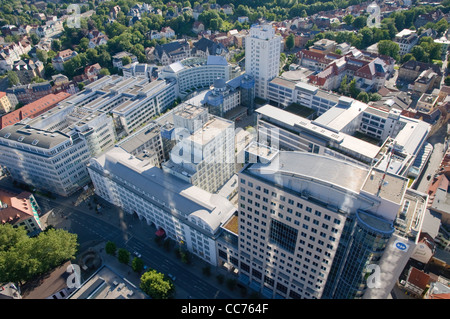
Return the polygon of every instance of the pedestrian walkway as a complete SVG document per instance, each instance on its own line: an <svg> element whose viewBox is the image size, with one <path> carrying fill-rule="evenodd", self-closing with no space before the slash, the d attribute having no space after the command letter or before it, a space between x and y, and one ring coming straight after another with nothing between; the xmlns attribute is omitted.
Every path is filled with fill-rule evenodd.
<svg viewBox="0 0 450 319"><path fill-rule="evenodd" d="M54 201L64 207L69 207L93 216L116 227L123 227L136 238L165 255L166 259L183 264L181 260L177 258L173 249L169 251L162 247L159 247L154 240L155 228L138 219L138 217L125 213L123 210L105 201L97 196L92 196L88 197L83 200L78 199L83 196L80 192L75 195L68 198L57 197ZM250 288L247 288L247 295L243 296L240 288L236 287L233 289L227 288L227 279L234 279L237 283L237 277L224 269L213 266L194 255L190 254L190 263L187 265L183 265L185 270L201 278L212 286L234 299L246 299L251 292ZM135 273L129 265L124 265L117 261L117 257L107 255L103 250L105 242L96 247L106 264L125 277L139 288L140 275ZM175 280L176 293L175 299L186 299L190 297L190 293L179 288ZM205 267L210 267L210 275L208 276L202 273ZM223 283L218 282L217 275L223 275ZM48 213L42 219L45 223L47 219L52 220ZM100 211L96 211L97 204L100 204ZM82 249L89 249L83 245ZM211 295L211 300L215 297Z"/></svg>

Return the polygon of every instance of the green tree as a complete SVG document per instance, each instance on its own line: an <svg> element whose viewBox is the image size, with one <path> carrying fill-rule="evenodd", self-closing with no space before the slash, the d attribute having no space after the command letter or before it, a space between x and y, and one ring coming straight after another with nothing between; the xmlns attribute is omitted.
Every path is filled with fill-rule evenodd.
<svg viewBox="0 0 450 319"><path fill-rule="evenodd" d="M110 255L113 255L113 257L116 253L117 247L115 243L110 241L108 241L105 246L105 252Z"/></svg>
<svg viewBox="0 0 450 319"><path fill-rule="evenodd" d="M352 25L353 21L354 21L354 17L350 14L349 14L343 18L343 21L348 25Z"/></svg>
<svg viewBox="0 0 450 319"><path fill-rule="evenodd" d="M34 237L27 236L24 227L15 228L9 224L0 225L0 282L14 282L20 285L29 280L33 279L37 276L46 272L68 260L74 259L78 248L77 235L69 233L64 230L51 228Z"/></svg>
<svg viewBox="0 0 450 319"><path fill-rule="evenodd" d="M399 60L399 54L400 48L398 44L390 40L382 40L377 44L378 49L378 53L382 55L392 56L395 60Z"/></svg>
<svg viewBox="0 0 450 319"><path fill-rule="evenodd" d="M48 61L46 60L48 60L48 56L47 51L38 49L36 51L36 55L39 60L40 61L44 63L45 65Z"/></svg>
<svg viewBox="0 0 450 319"><path fill-rule="evenodd" d="M19 77L18 77L16 72L14 71L9 71L7 72L7 76L9 83L10 88L12 86L18 85L20 82Z"/></svg>
<svg viewBox="0 0 450 319"><path fill-rule="evenodd" d="M363 15L360 15L353 20L352 25L353 27L357 29L361 29L367 26L367 17Z"/></svg>
<svg viewBox="0 0 450 319"><path fill-rule="evenodd" d="M132 261L132 267L133 271L138 272L138 273L142 271L144 267L144 263L142 259L137 257L135 257Z"/></svg>
<svg viewBox="0 0 450 319"><path fill-rule="evenodd" d="M369 97L368 93L365 92L363 91L359 93L358 94L356 98L356 99L365 103L368 103L369 101Z"/></svg>
<svg viewBox="0 0 450 319"><path fill-rule="evenodd" d="M128 264L130 260L130 254L127 250L123 248L119 248L118 251L118 258L119 262L120 262L124 264Z"/></svg>
<svg viewBox="0 0 450 319"><path fill-rule="evenodd" d="M348 91L350 95L352 98L356 98L360 92L356 85L356 79L353 79L349 84Z"/></svg>
<svg viewBox="0 0 450 319"><path fill-rule="evenodd" d="M295 44L295 38L294 34L291 33L286 39L286 40L285 44L288 51L289 51L294 48Z"/></svg>
<svg viewBox="0 0 450 319"><path fill-rule="evenodd" d="M101 68L99 72L100 77L101 76L105 76L110 75L110 71L106 68Z"/></svg>
<svg viewBox="0 0 450 319"><path fill-rule="evenodd" d="M173 283L169 280L165 278L163 274L158 272L155 270L151 270L146 272L141 276L140 283L140 288L149 296L154 299L168 299L173 297L175 290Z"/></svg>
<svg viewBox="0 0 450 319"><path fill-rule="evenodd" d="M60 51L62 46L61 47L61 43L60 40L56 39L51 42L51 49L56 52L59 52Z"/></svg>
<svg viewBox="0 0 450 319"><path fill-rule="evenodd" d="M450 76L446 76L444 80L444 82L446 86L450 86Z"/></svg>

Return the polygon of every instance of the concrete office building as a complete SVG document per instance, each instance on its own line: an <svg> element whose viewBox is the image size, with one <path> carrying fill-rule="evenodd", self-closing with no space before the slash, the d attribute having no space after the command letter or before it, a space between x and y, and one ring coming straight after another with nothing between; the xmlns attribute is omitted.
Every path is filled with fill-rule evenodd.
<svg viewBox="0 0 450 319"><path fill-rule="evenodd" d="M113 147L118 137L127 135L147 122L171 105L175 99L175 83L162 80L150 82L143 78L125 78L118 76L107 76L86 86L84 90L66 99L50 110L32 119L26 119L17 124L6 127L0 131L0 164L7 168L14 180L66 196L71 194L89 182L89 176L85 165L89 159Z"/></svg>
<svg viewBox="0 0 450 319"><path fill-rule="evenodd" d="M222 79L216 79L212 89L206 93L204 98L203 103L208 109L210 114L211 114L233 120L243 115L250 114L254 111L254 100L255 96L254 89L255 84L253 77L247 74L243 74L227 82Z"/></svg>
<svg viewBox="0 0 450 319"><path fill-rule="evenodd" d="M250 32L245 39L245 72L255 78L255 95L260 98L267 99L268 97L268 83L279 74L280 46L281 36L275 34L275 30L272 25L255 25L251 27Z"/></svg>
<svg viewBox="0 0 450 319"><path fill-rule="evenodd" d="M175 127L177 131L175 134L178 142L174 147L171 152L169 160L163 164L163 170L176 176L213 194L228 181L235 171L235 149L234 122L209 115L206 108L187 105L174 113Z"/></svg>
<svg viewBox="0 0 450 319"><path fill-rule="evenodd" d="M200 57L195 57L189 58L176 62L164 67L161 71L160 76L161 79L174 79L177 84L177 96L184 97L195 90L208 89L213 84L216 79L222 79L225 81L231 80L232 70L232 66L221 56L214 56L210 55L206 58Z"/></svg>
<svg viewBox="0 0 450 319"><path fill-rule="evenodd" d="M97 158L93 158L88 165L88 170L94 185L96 194L113 204L120 207L127 213L136 214L142 220L155 226L159 235L164 235L171 238L197 256L214 266L217 262L216 249L216 238L220 233L222 224L235 213L236 209L227 199L219 195L210 193L198 187L184 181L152 165L147 159L139 158L132 156L122 148L116 147Z"/></svg>
<svg viewBox="0 0 450 319"><path fill-rule="evenodd" d="M407 178L387 173L375 168L366 168L316 154L280 151L252 144L247 151L258 159L249 163L239 174L239 280L269 298L307 299L332 298L342 299L365 298L387 298L401 271L406 264L418 239L427 200L427 195L407 190ZM380 274L376 288L367 280L371 267L379 267ZM395 224L400 217L406 222L400 230L396 230Z"/></svg>

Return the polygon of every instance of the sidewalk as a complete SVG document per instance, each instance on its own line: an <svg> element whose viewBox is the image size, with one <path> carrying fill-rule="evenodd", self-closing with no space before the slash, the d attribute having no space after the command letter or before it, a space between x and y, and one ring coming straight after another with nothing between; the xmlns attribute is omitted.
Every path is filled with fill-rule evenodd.
<svg viewBox="0 0 450 319"><path fill-rule="evenodd" d="M54 201L59 203L63 206L82 211L116 227L121 224L127 227L128 231L136 238L155 249L164 254L166 258L176 263L183 265L182 261L176 257L173 248L169 251L164 248L157 245L153 239L156 230L153 226L147 225L145 221L140 221L138 218L128 214L119 208L96 196L96 202L102 206L99 213L96 212L93 199L93 195L84 200L76 200L80 193L76 195L69 198L63 198L59 197ZM237 281L237 277L224 269L213 266L191 253L190 256L191 262L184 266L185 271L202 278L206 282L234 299L246 299L251 291L250 288L247 288L247 296L243 297L240 290L237 286L231 291L227 286L227 279L233 279ZM97 247L97 248L105 264L113 268L139 288L140 275L136 274L129 265L124 265L117 261L117 257L107 255L104 251L104 242ZM190 293L178 287L176 280L175 282L176 292L175 299L186 299L190 297ZM211 271L209 276L203 275L203 267L209 266ZM224 279L223 283L219 283L216 276L222 274ZM48 213L41 218L45 224L49 215ZM79 247L86 251L89 247ZM64 226L64 219L60 225ZM135 256L131 256L130 261L131 266L131 259ZM215 297L211 295L211 300ZM53 220L52 216L49 220Z"/></svg>

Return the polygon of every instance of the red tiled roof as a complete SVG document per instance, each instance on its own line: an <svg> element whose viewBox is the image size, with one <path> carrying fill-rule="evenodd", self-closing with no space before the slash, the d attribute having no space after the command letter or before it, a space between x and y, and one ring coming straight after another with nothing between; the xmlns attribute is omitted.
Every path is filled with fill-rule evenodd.
<svg viewBox="0 0 450 319"><path fill-rule="evenodd" d="M411 269L410 273L408 277L408 282L419 288L424 289L426 288L430 281L430 276L427 274L413 267L411 267Z"/></svg>
<svg viewBox="0 0 450 319"><path fill-rule="evenodd" d="M56 94L49 94L33 102L28 104L17 110L11 112L4 115L0 118L0 129L5 127L16 123L27 117L33 118L56 106L56 104L70 96L71 94L65 92L61 92Z"/></svg>
<svg viewBox="0 0 450 319"><path fill-rule="evenodd" d="M15 224L21 220L25 220L33 216L33 211L29 199L31 193L27 192L23 192L19 194L13 193L6 190L0 189L0 199L2 203L5 207L0 210L0 224L10 223L11 224Z"/></svg>

